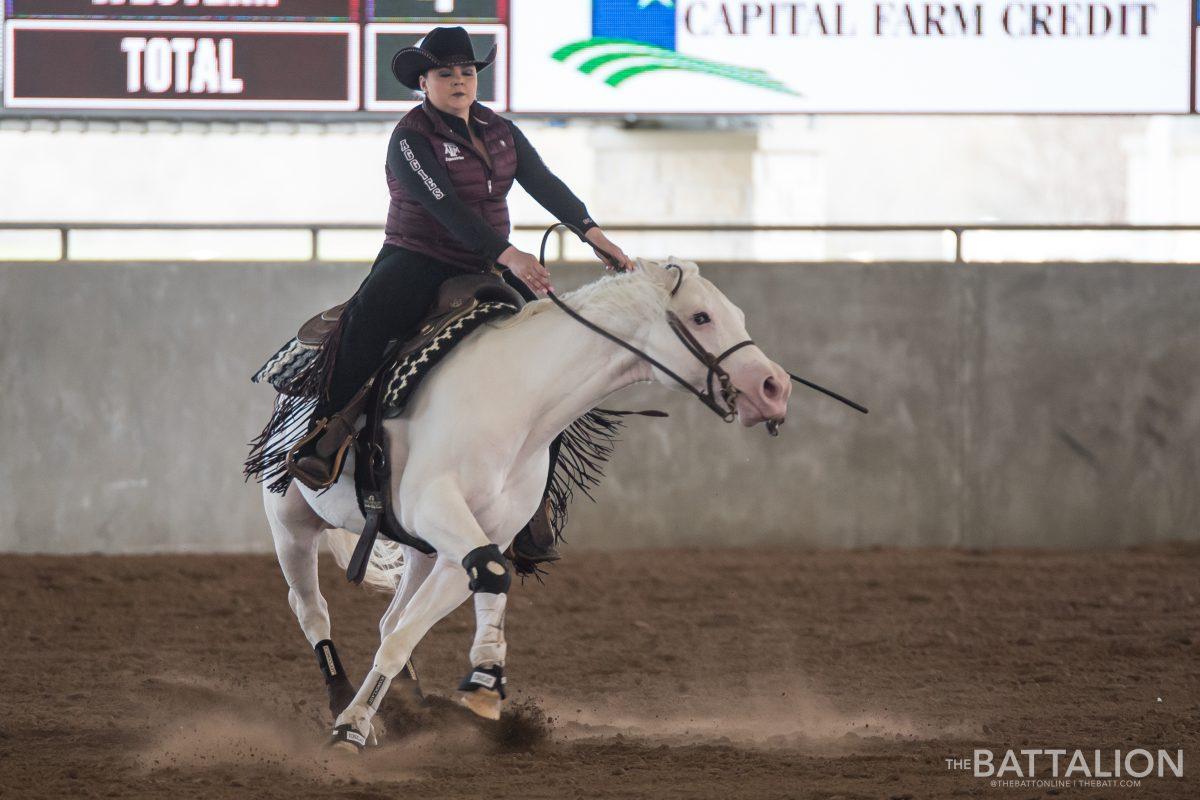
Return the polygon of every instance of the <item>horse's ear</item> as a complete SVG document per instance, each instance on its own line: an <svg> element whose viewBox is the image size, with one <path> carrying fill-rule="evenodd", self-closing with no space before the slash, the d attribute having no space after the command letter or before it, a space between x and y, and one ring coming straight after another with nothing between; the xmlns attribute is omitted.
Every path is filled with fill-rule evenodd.
<svg viewBox="0 0 1200 800"><path fill-rule="evenodd" d="M638 267L648 278L665 288L669 288L673 283L673 273L668 274L670 271L665 268L663 264L670 263L670 260L663 262L637 257L636 260Z"/></svg>

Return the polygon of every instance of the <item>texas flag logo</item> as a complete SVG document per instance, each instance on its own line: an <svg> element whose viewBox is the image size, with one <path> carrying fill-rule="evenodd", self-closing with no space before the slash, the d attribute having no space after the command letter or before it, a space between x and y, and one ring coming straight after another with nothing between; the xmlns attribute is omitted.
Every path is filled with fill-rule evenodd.
<svg viewBox="0 0 1200 800"><path fill-rule="evenodd" d="M797 92L763 70L718 62L677 52L676 47L677 18L675 0L592 0L592 38L566 44L551 55L556 60L574 67L581 73L595 77L610 87L617 88L633 78L663 70L686 71L751 85L771 91L800 96Z"/></svg>

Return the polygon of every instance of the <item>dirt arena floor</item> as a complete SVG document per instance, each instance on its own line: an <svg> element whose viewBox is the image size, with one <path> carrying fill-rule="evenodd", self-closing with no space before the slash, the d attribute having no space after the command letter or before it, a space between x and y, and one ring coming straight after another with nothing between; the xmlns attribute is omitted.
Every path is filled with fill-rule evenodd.
<svg viewBox="0 0 1200 800"><path fill-rule="evenodd" d="M414 710L392 697L385 708L390 734L382 746L357 759L323 749L327 710L319 671L287 605L283 581L271 556L0 557L0 611L4 667L0 672L0 798L655 798L1200 797L1200 547L1169 546L1093 553L741 550L661 551L615 554L571 552L542 585L514 585L508 623L511 716L500 724L477 723L444 699L464 673L473 620L465 607L439 625L416 652L430 706ZM998 787L945 763L980 748L1184 749L1185 778L1144 778L1139 786ZM385 597L347 586L329 562L323 564L335 640L356 679L369 667Z"/></svg>

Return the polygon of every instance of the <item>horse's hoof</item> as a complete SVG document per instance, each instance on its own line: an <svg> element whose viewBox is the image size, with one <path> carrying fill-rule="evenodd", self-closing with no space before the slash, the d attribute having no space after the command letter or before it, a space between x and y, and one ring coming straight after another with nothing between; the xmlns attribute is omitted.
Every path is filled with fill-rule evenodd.
<svg viewBox="0 0 1200 800"><path fill-rule="evenodd" d="M461 693L459 698L461 703L474 713L482 718L495 721L501 718L502 698L498 691L482 688L473 691Z"/></svg>
<svg viewBox="0 0 1200 800"><path fill-rule="evenodd" d="M386 737L386 727L382 719L378 715L371 720L370 729L367 738L369 746L374 747L379 746L381 740Z"/></svg>
<svg viewBox="0 0 1200 800"><path fill-rule="evenodd" d="M331 734L329 745L331 749L356 755L360 753L367 744L367 737L357 731L352 724L346 723L335 727Z"/></svg>
<svg viewBox="0 0 1200 800"><path fill-rule="evenodd" d="M502 702L506 695L506 679L502 665L495 664L490 666L479 666L474 668L457 688L462 692L459 698L460 702L477 715L486 719L500 720Z"/></svg>

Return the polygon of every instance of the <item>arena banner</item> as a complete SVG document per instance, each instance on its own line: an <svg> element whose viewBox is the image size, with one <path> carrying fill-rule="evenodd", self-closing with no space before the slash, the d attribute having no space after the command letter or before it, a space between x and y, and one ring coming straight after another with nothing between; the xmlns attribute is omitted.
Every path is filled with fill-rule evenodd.
<svg viewBox="0 0 1200 800"><path fill-rule="evenodd" d="M558 113L1186 113L1192 110L1194 0L1049 3L985 0L976 3L830 2L723 2L719 0L511 0L512 83L509 106L515 112Z"/></svg>
<svg viewBox="0 0 1200 800"><path fill-rule="evenodd" d="M395 53L404 48L414 46L430 29L430 23L370 23L365 26L364 68L365 72L365 108L370 111L394 111L407 110L413 106L416 97L414 92L401 85L391 73L390 64ZM507 109L508 44L505 25L456 22L464 27L470 36L473 50L479 58L483 58L495 45L497 53L494 63L478 73L478 100L494 110L502 111Z"/></svg>
<svg viewBox="0 0 1200 800"><path fill-rule="evenodd" d="M325 20L358 21L360 5L365 0L6 0L9 16L14 18L33 17L102 19L188 19L233 20L268 19L281 20Z"/></svg>
<svg viewBox="0 0 1200 800"><path fill-rule="evenodd" d="M4 102L10 108L216 109L353 110L359 109L359 25L326 23L115 22L109 21L8 20L5 32Z"/></svg>
<svg viewBox="0 0 1200 800"><path fill-rule="evenodd" d="M438 25L453 25L474 22L503 22L507 11L508 0L367 0L367 20L376 21L428 22Z"/></svg>

